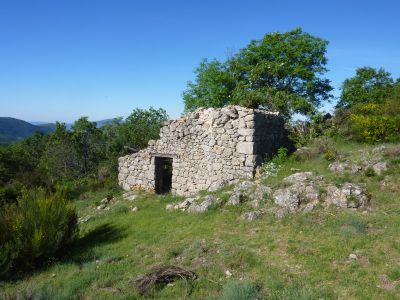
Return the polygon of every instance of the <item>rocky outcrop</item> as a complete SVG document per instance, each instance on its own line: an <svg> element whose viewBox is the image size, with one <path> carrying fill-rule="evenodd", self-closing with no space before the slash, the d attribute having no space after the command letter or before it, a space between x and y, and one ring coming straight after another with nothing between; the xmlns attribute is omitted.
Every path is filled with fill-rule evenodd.
<svg viewBox="0 0 400 300"><path fill-rule="evenodd" d="M322 204L327 207L328 206L333 205L339 208L358 208L365 207L369 201L369 194L361 186L351 183L347 183L340 187L335 186L331 184L326 183L323 177L319 176L313 176L313 172L299 172L284 178L282 182L289 185L275 190L273 194L274 203L281 208L277 210L276 215L279 219L287 214L302 210L305 213L311 212L318 204ZM322 189L327 191L323 194L321 193Z"/></svg>
<svg viewBox="0 0 400 300"><path fill-rule="evenodd" d="M252 221L260 218L266 213L274 213L277 218L282 218L289 214L297 212L308 213L312 212L317 206L324 207L334 206L340 209L350 209L363 208L368 205L370 198L369 193L360 185L349 183L338 186L327 183L323 176L316 176L311 172L297 172L283 179L281 185L273 189L263 184L259 181L244 181L237 184L234 188L225 204L225 207L244 205L252 210L242 213L241 217L243 220ZM190 212L203 212L208 210L212 206L216 204L220 205L224 204L219 199L212 195L201 198L188 198L177 204L167 204L166 210L180 210ZM273 207L269 207L272 201Z"/></svg>
<svg viewBox="0 0 400 300"><path fill-rule="evenodd" d="M337 187L330 184L327 188L327 195L325 201L325 205L334 205L340 208L355 208L364 207L368 204L369 200L369 196L368 195L363 188L357 185L349 183L345 183L342 187Z"/></svg>
<svg viewBox="0 0 400 300"><path fill-rule="evenodd" d="M372 169L375 174L380 175L387 170L389 166L387 162L383 158L383 154L386 146L379 146L369 151L367 150L360 150L359 154L360 158L353 160L349 159L336 161L330 164L329 167L330 171L340 174L346 173L350 173L354 174L359 173L368 172Z"/></svg>

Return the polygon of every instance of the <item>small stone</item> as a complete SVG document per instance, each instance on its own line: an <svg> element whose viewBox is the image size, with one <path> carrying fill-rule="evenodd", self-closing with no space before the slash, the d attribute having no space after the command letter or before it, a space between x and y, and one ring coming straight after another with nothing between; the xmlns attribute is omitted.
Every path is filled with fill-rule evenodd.
<svg viewBox="0 0 400 300"><path fill-rule="evenodd" d="M238 206L239 205L244 201L244 197L242 193L240 192L235 192L235 193L231 195L226 205Z"/></svg>
<svg viewBox="0 0 400 300"><path fill-rule="evenodd" d="M98 206L97 207L98 210L102 210L106 208L107 207L106 204L101 204Z"/></svg>
<svg viewBox="0 0 400 300"><path fill-rule="evenodd" d="M130 210L133 212L137 212L139 210L138 207L134 206L136 207L134 207Z"/></svg>
<svg viewBox="0 0 400 300"><path fill-rule="evenodd" d="M352 253L349 255L349 260L357 260L358 258L356 254Z"/></svg>
<svg viewBox="0 0 400 300"><path fill-rule="evenodd" d="M169 211L175 210L174 209L174 205L172 204L167 204L166 206L166 210Z"/></svg>
<svg viewBox="0 0 400 300"><path fill-rule="evenodd" d="M218 199L214 196L213 195L209 195L204 198L204 199L200 204L196 204L196 203L191 204L187 211L193 213L204 212L208 210L211 206L217 203Z"/></svg>
<svg viewBox="0 0 400 300"><path fill-rule="evenodd" d="M101 200L100 203L103 204L108 204L110 200L107 198L105 198Z"/></svg>
<svg viewBox="0 0 400 300"><path fill-rule="evenodd" d="M258 219L262 217L262 212L258 211L252 211L250 212L246 212L241 215L241 218L244 220L249 221L253 221Z"/></svg>
<svg viewBox="0 0 400 300"><path fill-rule="evenodd" d="M51 275L52 278L55 278L56 276L55 272L54 274L53 272Z"/></svg>
<svg viewBox="0 0 400 300"><path fill-rule="evenodd" d="M381 175L382 172L387 170L388 168L388 164L385 162L379 162L375 164L374 164L372 168L373 168L373 169L377 175Z"/></svg>
<svg viewBox="0 0 400 300"><path fill-rule="evenodd" d="M232 274L229 270L226 270L225 273L226 277L229 278L233 275Z"/></svg>
<svg viewBox="0 0 400 300"><path fill-rule="evenodd" d="M136 199L137 195L134 191L129 191L125 193L122 196L124 200L130 201L134 201Z"/></svg>

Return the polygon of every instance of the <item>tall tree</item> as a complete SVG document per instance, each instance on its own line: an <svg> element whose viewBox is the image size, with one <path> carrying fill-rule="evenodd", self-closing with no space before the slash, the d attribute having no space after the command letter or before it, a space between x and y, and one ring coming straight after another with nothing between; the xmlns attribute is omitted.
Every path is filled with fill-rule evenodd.
<svg viewBox="0 0 400 300"><path fill-rule="evenodd" d="M38 166L39 170L44 174L47 186L51 187L59 180L65 177L76 177L80 175L79 162L79 156L74 146L71 134L66 128L65 124L57 122L55 130L49 137L45 146L45 149Z"/></svg>
<svg viewBox="0 0 400 300"><path fill-rule="evenodd" d="M249 45L223 62L203 60L199 67L195 71L196 77L195 82L189 82L187 88L182 94L187 112L201 106L206 107L221 107L227 104L239 104L250 107L257 107L261 106L279 111L288 117L294 113L312 114L321 103L332 98L330 92L332 88L329 80L322 77L327 71L326 65L327 61L326 54L327 41L304 32L299 27L291 31L283 33L268 33L263 39L251 41Z"/></svg>
<svg viewBox="0 0 400 300"><path fill-rule="evenodd" d="M356 75L353 77L345 80L342 85L341 90L342 90L338 107L349 107L355 104L362 103L383 103L394 91L394 81L389 72L387 72L382 68L377 69L369 67L356 68Z"/></svg>
<svg viewBox="0 0 400 300"><path fill-rule="evenodd" d="M159 136L159 132L164 122L168 120L168 115L164 109L155 109L151 107L148 110L136 109L129 115L123 123L120 128L120 138L123 144L124 145L140 149L146 147L149 140L152 139L157 139Z"/></svg>
<svg viewBox="0 0 400 300"><path fill-rule="evenodd" d="M85 174L89 171L93 170L97 166L98 162L102 160L105 154L105 142L103 134L101 130L97 127L95 122L90 122L87 117L81 117L73 124L71 133L75 148L79 156L82 173Z"/></svg>

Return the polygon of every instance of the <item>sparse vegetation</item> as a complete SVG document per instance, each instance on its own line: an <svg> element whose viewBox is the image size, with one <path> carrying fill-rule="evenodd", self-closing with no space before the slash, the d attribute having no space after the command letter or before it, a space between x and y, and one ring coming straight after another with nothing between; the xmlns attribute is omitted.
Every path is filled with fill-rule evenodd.
<svg viewBox="0 0 400 300"><path fill-rule="evenodd" d="M162 299L195 299L232 297L232 293L240 295L274 299L306 299L367 298L394 299L399 297L399 288L387 289L381 276L386 274L390 283L396 280L396 262L399 258L400 242L397 238L397 229L400 225L398 217L400 198L397 190L379 188L380 176L365 177L363 173L350 176L333 174L328 168L329 163L321 153L308 160L297 160L291 156L283 162L277 175L262 180L270 186L279 185L283 178L293 173L292 169L305 171L310 170L334 183L351 182L363 182L372 196L370 207L365 211L344 211L320 208L308 214L293 214L281 220L267 214L261 219L249 223L238 218L245 207L217 208L202 214L188 214L180 211L170 212L165 210L165 204L180 200L168 194L162 196L140 193L134 205L139 207L139 211L134 213L129 210L133 203L118 197L112 203L109 211L98 211L95 206L108 194L101 192L87 195L87 200L76 200L79 218L90 216L89 220L80 225L81 229L77 240L58 261L28 277L23 277L14 282L2 282L3 298L10 299L17 297L64 299L75 297L124 299L141 297L130 281L138 276L146 273L156 265L176 265L195 272L199 278L191 282L182 280L152 291L150 297ZM371 149L373 147L339 140L330 142L333 147L348 159L357 160L364 155L359 150ZM394 164L384 175L398 178L400 174L400 165ZM214 194L222 199L231 188L226 187ZM349 260L350 253L356 253L357 259ZM318 153L318 144L309 147ZM387 145L385 149L394 149L397 145Z"/></svg>

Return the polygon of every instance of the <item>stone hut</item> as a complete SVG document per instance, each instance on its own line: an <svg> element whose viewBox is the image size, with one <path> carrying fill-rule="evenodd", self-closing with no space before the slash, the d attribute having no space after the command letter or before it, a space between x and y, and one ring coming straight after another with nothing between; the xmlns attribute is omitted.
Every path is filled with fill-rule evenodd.
<svg viewBox="0 0 400 300"><path fill-rule="evenodd" d="M178 195L191 195L201 190L214 190L225 184L231 184L236 182L241 178L252 178L255 174L257 166L261 165L265 155L272 154L280 147L287 146L287 135L284 125L284 119L277 113L259 109L251 109L238 106L229 106L222 108L201 108L178 119L168 121L160 131L160 140L149 140L148 147L135 153L119 158L119 173L118 177L120 186L126 190L144 189L158 193L171 192Z"/></svg>

